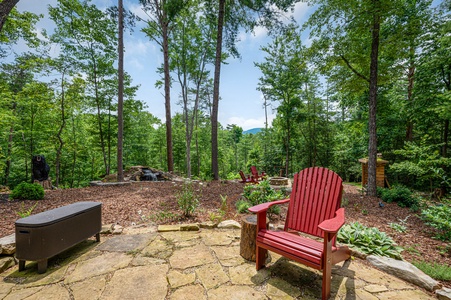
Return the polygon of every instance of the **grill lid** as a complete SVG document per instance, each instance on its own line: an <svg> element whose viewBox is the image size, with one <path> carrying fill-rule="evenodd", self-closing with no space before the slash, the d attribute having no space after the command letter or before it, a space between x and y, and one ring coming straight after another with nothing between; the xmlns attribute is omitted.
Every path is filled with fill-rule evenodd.
<svg viewBox="0 0 451 300"><path fill-rule="evenodd" d="M43 212L20 219L15 222L15 226L28 227L40 227L49 225L57 222L94 209L101 207L101 202L77 202L68 205Z"/></svg>

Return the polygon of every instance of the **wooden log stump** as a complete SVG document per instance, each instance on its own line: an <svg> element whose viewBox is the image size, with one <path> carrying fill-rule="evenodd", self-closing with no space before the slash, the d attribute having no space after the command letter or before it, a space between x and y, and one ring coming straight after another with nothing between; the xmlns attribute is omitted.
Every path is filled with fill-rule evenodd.
<svg viewBox="0 0 451 300"><path fill-rule="evenodd" d="M250 215L243 218L242 223L241 231L240 250L240 255L247 260L252 261L256 261L256 244L257 224L256 215ZM266 222L267 229L269 225L269 220L267 217Z"/></svg>
<svg viewBox="0 0 451 300"><path fill-rule="evenodd" d="M49 176L47 180L40 181L38 180L33 180L35 181L32 183L36 183L41 185L42 187L43 185L44 190L51 190L52 188L52 182L50 177Z"/></svg>

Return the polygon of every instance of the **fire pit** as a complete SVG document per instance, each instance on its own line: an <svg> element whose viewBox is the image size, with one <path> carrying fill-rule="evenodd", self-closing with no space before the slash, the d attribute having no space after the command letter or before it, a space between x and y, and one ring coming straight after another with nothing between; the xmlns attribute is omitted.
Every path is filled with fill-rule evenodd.
<svg viewBox="0 0 451 300"><path fill-rule="evenodd" d="M270 185L280 186L284 185L288 185L288 178L284 177L272 177L269 179Z"/></svg>

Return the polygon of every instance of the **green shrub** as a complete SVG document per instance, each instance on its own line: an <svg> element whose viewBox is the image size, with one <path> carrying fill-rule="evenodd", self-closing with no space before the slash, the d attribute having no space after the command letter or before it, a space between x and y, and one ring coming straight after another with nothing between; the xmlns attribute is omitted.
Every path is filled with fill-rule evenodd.
<svg viewBox="0 0 451 300"><path fill-rule="evenodd" d="M269 181L265 180L256 185L247 185L244 187L243 196L245 199L237 202L236 205L238 212L242 213L246 212L249 207L264 203L282 199L285 198L284 193L275 190L270 186ZM268 213L273 214L280 214L280 206L272 206L268 211Z"/></svg>
<svg viewBox="0 0 451 300"><path fill-rule="evenodd" d="M337 238L338 241L349 245L356 250L366 254L371 254L390 257L397 259L401 259L402 248L396 245L392 239L385 233L379 231L376 227L369 228L364 226L357 222L349 224L345 224L338 233Z"/></svg>
<svg viewBox="0 0 451 300"><path fill-rule="evenodd" d="M401 185L397 185L390 189L382 189L378 190L378 195L380 192L380 196L382 200L388 203L395 202L401 207L418 207L418 199L415 197L413 195L409 188Z"/></svg>
<svg viewBox="0 0 451 300"><path fill-rule="evenodd" d="M44 197L44 190L42 186L38 184L34 184L23 182L22 182L13 189L9 197L12 199L29 200L42 200Z"/></svg>
<svg viewBox="0 0 451 300"><path fill-rule="evenodd" d="M238 200L236 203L236 207L238 212L241 213L247 213L249 208L252 206L249 201L243 200Z"/></svg>
<svg viewBox="0 0 451 300"><path fill-rule="evenodd" d="M436 206L433 206L427 209L422 211L421 216L424 221L429 225L435 228L437 232L436 238L445 241L451 241L451 206L445 205L440 205Z"/></svg>
<svg viewBox="0 0 451 300"><path fill-rule="evenodd" d="M413 261L412 263L419 269L429 276L437 280L446 281L451 281L451 267L445 264L445 265L440 264L436 263L430 263L423 261Z"/></svg>
<svg viewBox="0 0 451 300"><path fill-rule="evenodd" d="M199 199L201 194L200 190L197 194L195 190L194 191L193 184L190 182L185 182L183 185L182 190L181 192L177 194L178 204L183 213L183 215L188 217L192 215L198 206L199 204Z"/></svg>

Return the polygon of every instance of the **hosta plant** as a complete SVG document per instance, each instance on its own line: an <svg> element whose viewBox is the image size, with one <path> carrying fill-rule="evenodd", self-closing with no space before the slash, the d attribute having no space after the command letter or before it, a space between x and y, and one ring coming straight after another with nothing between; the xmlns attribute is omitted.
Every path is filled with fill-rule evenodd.
<svg viewBox="0 0 451 300"><path fill-rule="evenodd" d="M403 249L395 244L393 240L385 233L380 231L376 228L372 227L370 228L364 226L358 222L356 222L349 224L345 224L338 233L337 237L338 241L348 245L357 251L367 254L391 257L397 259L401 259L401 253Z"/></svg>

